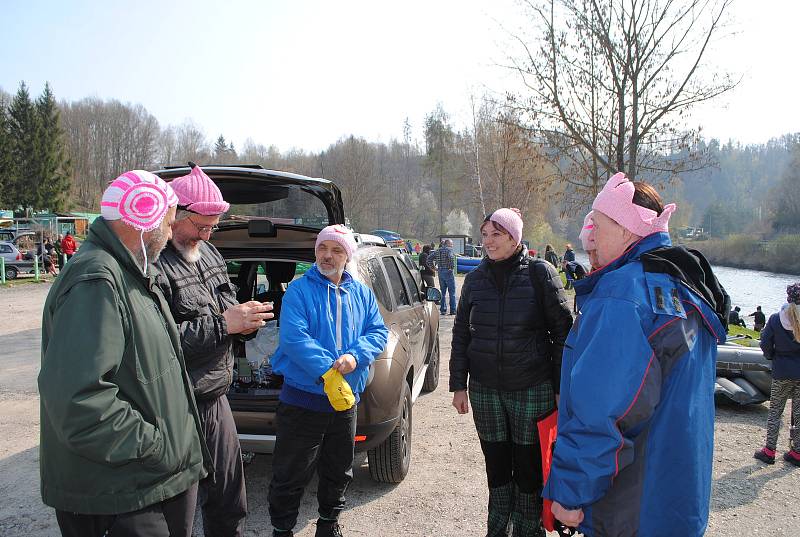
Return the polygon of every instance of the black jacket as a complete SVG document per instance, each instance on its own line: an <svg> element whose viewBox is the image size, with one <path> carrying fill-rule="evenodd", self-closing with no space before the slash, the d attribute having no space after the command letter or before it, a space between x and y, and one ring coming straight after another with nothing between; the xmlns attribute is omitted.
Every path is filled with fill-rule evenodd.
<svg viewBox="0 0 800 537"><path fill-rule="evenodd" d="M162 252L155 266L159 270L158 282L169 304L180 333L182 349L193 385L195 396L199 399L212 399L225 394L232 381L233 358L231 349L234 336L228 334L227 325L222 313L232 306L238 304L236 297L236 288L229 279L225 262L215 247L204 241L200 242L201 258L195 263L189 263L178 252L170 241Z"/></svg>
<svg viewBox="0 0 800 537"><path fill-rule="evenodd" d="M485 258L478 267L467 275L462 289L454 325L450 366L450 391L465 390L469 376L485 386L508 391L529 388L549 379L553 381L554 390L559 393L561 362L564 342L572 325L572 319L559 275L553 267L544 261L531 259L524 248L512 260L502 289L498 288L490 267L493 262ZM533 279L529 272L530 268L534 270Z"/></svg>

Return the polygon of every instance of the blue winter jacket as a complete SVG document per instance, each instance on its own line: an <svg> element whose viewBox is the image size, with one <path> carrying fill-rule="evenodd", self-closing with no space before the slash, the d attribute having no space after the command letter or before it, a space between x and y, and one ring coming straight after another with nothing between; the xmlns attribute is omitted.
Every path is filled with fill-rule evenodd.
<svg viewBox="0 0 800 537"><path fill-rule="evenodd" d="M370 365L384 349L387 341L388 333L381 316L373 292L361 282L354 280L346 271L338 287L320 273L314 264L301 279L291 282L283 298L281 310L279 346L271 361L273 371L284 376L285 392L296 395L298 391L325 397L321 377L342 354L351 354L357 359L356 369L345 376L356 397L364 390ZM286 400L282 392L281 401L299 404L295 400ZM310 399L323 400L318 397Z"/></svg>
<svg viewBox="0 0 800 537"><path fill-rule="evenodd" d="M583 508L585 518L579 529L587 536L687 537L702 536L707 523L711 486L713 447L715 363L718 343L725 340L725 329L711 304L673 275L645 271L639 256L655 248L671 246L668 233L656 233L639 240L624 255L574 284L580 313L566 342L563 358L557 439L549 478L542 495L570 509Z"/></svg>

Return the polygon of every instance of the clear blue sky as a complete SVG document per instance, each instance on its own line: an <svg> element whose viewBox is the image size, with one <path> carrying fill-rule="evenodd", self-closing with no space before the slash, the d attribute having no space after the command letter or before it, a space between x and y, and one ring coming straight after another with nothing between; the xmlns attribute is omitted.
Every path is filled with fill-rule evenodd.
<svg viewBox="0 0 800 537"><path fill-rule="evenodd" d="M221 133L240 148L247 137L264 144L318 150L350 133L378 142L402 136L402 121L409 116L418 138L423 117L441 101L459 127L469 120L469 95L509 87L508 74L494 65L504 60L500 24L518 25L513 0L408 0L404 2L299 0L291 1L88 1L0 0L4 31L0 36L0 87L12 94L23 79L35 96L49 80L58 99L75 100L90 96L142 104L165 126L192 119L212 141ZM706 135L749 143L800 130L800 109L795 103L799 79L794 63L796 27L800 6L789 0L762 2L737 0L731 12L738 34L717 45L712 57L715 63L744 77L735 93L695 113L691 124L702 124Z"/></svg>

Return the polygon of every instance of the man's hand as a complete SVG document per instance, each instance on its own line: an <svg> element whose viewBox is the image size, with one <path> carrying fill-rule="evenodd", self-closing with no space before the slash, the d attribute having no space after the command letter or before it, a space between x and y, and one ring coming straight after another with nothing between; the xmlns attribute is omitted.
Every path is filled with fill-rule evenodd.
<svg viewBox="0 0 800 537"><path fill-rule="evenodd" d="M452 405L455 407L459 414L467 414L469 411L469 403L468 396L466 390L454 391Z"/></svg>
<svg viewBox="0 0 800 537"><path fill-rule="evenodd" d="M332 368L338 371L343 375L347 374L351 372L355 369L357 365L357 361L353 355L349 354L343 354L334 362Z"/></svg>
<svg viewBox="0 0 800 537"><path fill-rule="evenodd" d="M572 510L568 510L563 507L557 502L553 500L551 508L551 511L556 519L557 519L565 525L572 528L577 528L584 518L584 515L582 509Z"/></svg>
<svg viewBox="0 0 800 537"><path fill-rule="evenodd" d="M246 334L264 326L267 321L274 318L272 311L272 304L264 303L256 301L248 301L248 302L232 306L223 313L227 326L228 334Z"/></svg>

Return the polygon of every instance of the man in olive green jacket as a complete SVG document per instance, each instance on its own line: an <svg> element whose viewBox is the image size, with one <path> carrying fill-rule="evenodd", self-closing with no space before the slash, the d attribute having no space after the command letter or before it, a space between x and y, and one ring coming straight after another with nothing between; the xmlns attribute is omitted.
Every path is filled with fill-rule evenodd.
<svg viewBox="0 0 800 537"><path fill-rule="evenodd" d="M169 307L147 268L168 241L178 199L168 185L155 175L139 170L120 175L104 192L101 217L92 224L86 242L61 273L49 293L43 312L41 372L38 381L41 405L40 473L42 501L55 509L62 535L91 537L104 535L191 536L199 480L205 476L208 461L192 390L186 371L178 332Z"/></svg>

